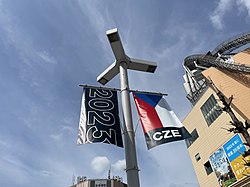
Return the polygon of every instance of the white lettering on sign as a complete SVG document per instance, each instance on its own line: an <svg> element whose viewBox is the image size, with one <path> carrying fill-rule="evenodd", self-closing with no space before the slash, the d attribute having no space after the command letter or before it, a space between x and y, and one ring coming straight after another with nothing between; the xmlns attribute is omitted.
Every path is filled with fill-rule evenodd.
<svg viewBox="0 0 250 187"><path fill-rule="evenodd" d="M108 142L109 144L113 144L117 145L117 138L116 131L113 127L117 124L116 119L114 115L114 109L115 105L112 100L113 94L111 90L107 90L89 89L89 99L88 103L86 103L89 109L87 112L87 122L88 128L86 133L87 135L87 141L92 143L92 140L98 140L98 142Z"/></svg>
<svg viewBox="0 0 250 187"><path fill-rule="evenodd" d="M239 140L236 140L234 141L229 145L226 147L227 152L228 151L239 143L240 143Z"/></svg>
<svg viewBox="0 0 250 187"><path fill-rule="evenodd" d="M166 139L174 137L180 137L182 136L179 131L180 130L164 130L160 132L155 132L152 137L154 137L152 138L156 141L159 141L163 139Z"/></svg>

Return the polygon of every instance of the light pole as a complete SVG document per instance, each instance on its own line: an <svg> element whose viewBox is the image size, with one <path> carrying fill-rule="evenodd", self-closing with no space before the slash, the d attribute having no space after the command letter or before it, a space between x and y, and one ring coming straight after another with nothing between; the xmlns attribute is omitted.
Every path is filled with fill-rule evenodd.
<svg viewBox="0 0 250 187"><path fill-rule="evenodd" d="M121 95L122 103L122 108L124 119L124 133L125 149L126 167L127 179L128 187L140 187L139 175L139 171L137 161L135 141L135 133L133 128L131 108L130 98L129 91L130 93L129 87L127 71L129 69L140 71L155 73L154 72L157 66L155 62L146 61L142 60L129 58L125 53L118 33L118 31L115 27L115 29L109 30L106 33L112 48L114 55L116 59L114 63L109 66L106 70L97 77L97 81L104 85L108 82L120 72Z"/></svg>

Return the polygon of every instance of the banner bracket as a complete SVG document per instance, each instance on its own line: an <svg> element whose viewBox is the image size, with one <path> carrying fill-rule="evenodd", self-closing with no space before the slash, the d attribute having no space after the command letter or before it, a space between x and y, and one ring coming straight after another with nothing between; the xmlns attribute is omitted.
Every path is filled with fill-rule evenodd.
<svg viewBox="0 0 250 187"><path fill-rule="evenodd" d="M99 86L93 86L85 84L81 84L78 86L86 88L102 89L106 90L119 91L121 92L123 90L116 88L105 87ZM166 93L156 92L152 92L137 90L132 90L130 89L127 91L131 92L145 94L157 95L164 96L168 96L168 94Z"/></svg>

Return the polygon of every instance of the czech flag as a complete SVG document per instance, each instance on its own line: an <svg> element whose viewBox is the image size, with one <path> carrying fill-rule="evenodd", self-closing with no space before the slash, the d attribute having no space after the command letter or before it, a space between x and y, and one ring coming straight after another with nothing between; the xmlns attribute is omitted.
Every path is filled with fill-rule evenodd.
<svg viewBox="0 0 250 187"><path fill-rule="evenodd" d="M158 145L174 141L183 140L192 137L182 124L170 107L165 99L160 95L136 93L134 92L133 94L137 110L139 114L145 137L148 149L150 149Z"/></svg>

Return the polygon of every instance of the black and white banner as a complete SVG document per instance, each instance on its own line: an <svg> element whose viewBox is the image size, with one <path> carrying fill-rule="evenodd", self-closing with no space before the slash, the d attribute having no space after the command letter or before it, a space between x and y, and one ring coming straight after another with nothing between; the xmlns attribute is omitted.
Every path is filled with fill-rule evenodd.
<svg viewBox="0 0 250 187"><path fill-rule="evenodd" d="M121 133L119 115L118 109L117 92L115 91L102 89L90 88L85 88L82 98L81 114L80 115L79 130L77 144L83 144L99 142L117 145L118 147L123 147L122 137Z"/></svg>

